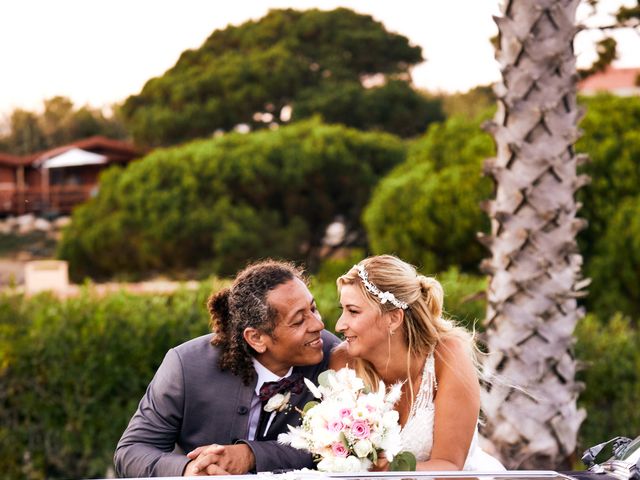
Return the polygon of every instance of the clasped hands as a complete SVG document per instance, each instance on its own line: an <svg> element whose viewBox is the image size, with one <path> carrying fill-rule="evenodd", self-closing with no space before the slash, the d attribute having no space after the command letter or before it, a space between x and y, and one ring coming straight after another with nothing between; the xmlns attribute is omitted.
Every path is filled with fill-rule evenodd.
<svg viewBox="0 0 640 480"><path fill-rule="evenodd" d="M186 455L191 460L186 467L183 476L196 476L219 475L244 474L255 468L255 458L250 448L244 443L230 445L222 445L214 444L198 447Z"/></svg>
<svg viewBox="0 0 640 480"><path fill-rule="evenodd" d="M378 457L376 463L375 461L372 467L370 467L369 471L375 471L373 472L382 471L388 471L390 467L390 464L383 451L378 454Z"/></svg>

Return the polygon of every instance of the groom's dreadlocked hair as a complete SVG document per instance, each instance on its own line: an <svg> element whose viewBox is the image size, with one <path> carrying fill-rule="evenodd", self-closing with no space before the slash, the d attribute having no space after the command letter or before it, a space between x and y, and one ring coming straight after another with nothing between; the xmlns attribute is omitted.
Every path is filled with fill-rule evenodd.
<svg viewBox="0 0 640 480"><path fill-rule="evenodd" d="M207 304L210 315L210 326L215 335L211 343L221 348L219 366L221 370L229 370L240 377L248 386L255 374L251 358L257 353L244 339L243 332L248 326L271 336L276 326L278 313L267 301L267 294L280 285L297 278L306 283L302 270L291 263L272 260L265 260L250 265L240 272L231 286L211 295Z"/></svg>

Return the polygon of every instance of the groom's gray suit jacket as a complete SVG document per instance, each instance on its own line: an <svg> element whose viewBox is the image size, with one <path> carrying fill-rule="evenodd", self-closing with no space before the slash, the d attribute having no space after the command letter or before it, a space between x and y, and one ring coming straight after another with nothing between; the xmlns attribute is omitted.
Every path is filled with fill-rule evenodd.
<svg viewBox="0 0 640 480"><path fill-rule="evenodd" d="M255 380L249 385L244 385L241 379L228 371L219 371L219 348L211 345L212 333L189 341L168 351L117 446L114 458L117 475L126 477L181 476L189 460L184 454L173 451L176 446L186 453L199 446L213 444L231 444L241 441L249 445L255 456L257 472L288 468L313 467L311 454L276 443L277 433L287 432L287 424L298 425L301 419L295 409L277 414L269 430L267 441L247 441L249 410L255 391ZM327 369L330 350L340 341L328 331L322 331L324 358L320 364L304 367L294 367L294 372L300 372L315 383L319 373ZM305 386L303 393L292 395L290 403L301 408L313 397Z"/></svg>

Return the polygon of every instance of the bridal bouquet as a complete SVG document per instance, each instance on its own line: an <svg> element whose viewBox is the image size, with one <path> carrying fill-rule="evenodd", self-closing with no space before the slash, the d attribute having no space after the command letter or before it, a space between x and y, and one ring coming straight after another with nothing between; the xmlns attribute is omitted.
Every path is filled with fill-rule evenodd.
<svg viewBox="0 0 640 480"><path fill-rule="evenodd" d="M307 403L302 413L302 424L298 427L289 426L289 432L280 435L278 441L298 449L306 449L319 458L318 470L329 472L355 472L368 470L383 452L389 462L391 470L415 470L415 458L410 452L402 452L398 412L392 408L401 396L401 384L395 384L388 393L382 381L376 393L367 391L363 382L352 369L344 368L338 371L328 370L318 377L318 387L305 378L305 383L316 398L320 400Z"/></svg>

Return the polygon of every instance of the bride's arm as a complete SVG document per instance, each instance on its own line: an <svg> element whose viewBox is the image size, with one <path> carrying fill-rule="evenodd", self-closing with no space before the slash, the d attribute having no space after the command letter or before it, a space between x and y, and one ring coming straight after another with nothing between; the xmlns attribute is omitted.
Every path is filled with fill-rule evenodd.
<svg viewBox="0 0 640 480"><path fill-rule="evenodd" d="M417 470L462 470L467 457L470 445L477 425L480 403L480 394L478 378L476 369L461 340L451 338L442 341L437 345L435 353L435 365L438 387L435 393L435 413L433 439L433 445L430 460L417 463Z"/></svg>

